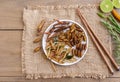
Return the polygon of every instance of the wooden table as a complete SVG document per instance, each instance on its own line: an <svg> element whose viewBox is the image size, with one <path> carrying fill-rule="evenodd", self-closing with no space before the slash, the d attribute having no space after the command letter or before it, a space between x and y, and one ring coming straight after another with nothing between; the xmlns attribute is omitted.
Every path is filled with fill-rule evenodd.
<svg viewBox="0 0 120 82"><path fill-rule="evenodd" d="M25 80L24 76L21 71L21 43L23 28L22 16L22 12L23 8L27 6L28 5L60 5L77 4L100 4L98 3L102 0L63 0L65 1L59 0L0 0L0 82L2 81L7 82L17 82L15 81L24 82L37 82L42 81L40 82L46 81L44 82L50 81L55 82L68 81L73 82L77 81L86 82L120 82L120 72L116 72L113 76L109 77L108 78L104 80L100 80L81 78L71 78L53 79L48 79L30 80Z"/></svg>

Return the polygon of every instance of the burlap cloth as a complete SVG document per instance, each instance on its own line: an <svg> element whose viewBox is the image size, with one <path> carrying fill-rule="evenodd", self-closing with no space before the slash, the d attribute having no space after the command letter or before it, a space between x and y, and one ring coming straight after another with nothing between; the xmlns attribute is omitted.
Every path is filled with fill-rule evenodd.
<svg viewBox="0 0 120 82"><path fill-rule="evenodd" d="M36 29L42 19L45 19L46 21L45 25L42 31L43 32L53 21L53 19L70 19L75 21L81 23L80 20L76 14L75 10L78 6L80 8L82 13L87 20L90 25L96 34L102 42L106 48L110 51L111 51L111 39L108 32L107 31L100 23L100 19L97 15L98 10L96 5L84 5L86 6L74 5L65 6L61 5L63 6L47 6L31 7L25 8L23 14L24 28L22 42L22 69L23 73L27 76L25 77L29 79L48 78L52 78L71 77L83 77L100 78L104 78L110 75L109 71L107 67L96 48L92 41L90 37L89 38L89 47L87 53L83 59L78 63L70 66L61 66L55 65L55 66L57 70L55 73L52 67L49 60L45 58L43 50L42 51L42 47L40 51L41 52L33 53L34 48L38 47L36 46L41 46L41 42L36 44L33 43L33 41L36 37ZM41 36L42 38L42 35Z"/></svg>

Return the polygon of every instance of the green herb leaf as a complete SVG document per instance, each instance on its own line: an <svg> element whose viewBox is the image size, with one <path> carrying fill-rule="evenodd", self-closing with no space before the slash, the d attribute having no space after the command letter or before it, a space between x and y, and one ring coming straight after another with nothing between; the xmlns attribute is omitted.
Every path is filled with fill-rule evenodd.
<svg viewBox="0 0 120 82"><path fill-rule="evenodd" d="M66 59L70 59L74 56L71 54L67 54L66 57Z"/></svg>

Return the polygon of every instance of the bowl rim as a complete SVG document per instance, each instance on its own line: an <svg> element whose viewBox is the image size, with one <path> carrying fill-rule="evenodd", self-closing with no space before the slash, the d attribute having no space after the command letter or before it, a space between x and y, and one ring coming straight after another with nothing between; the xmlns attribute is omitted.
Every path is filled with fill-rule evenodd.
<svg viewBox="0 0 120 82"><path fill-rule="evenodd" d="M78 25L84 32L86 37L86 41L87 45L86 44L86 49L83 54L82 57L81 57L74 62L70 63L64 63L62 64L57 62L53 60L48 58L50 60L54 63L58 65L65 66L67 66L75 64L79 62L83 59L86 54L88 50L88 35L86 31L83 27L84 26L82 26L78 23L72 20L65 19L62 19L58 21L65 21L74 23ZM45 54L47 57L47 52L45 48L46 46L45 47L46 43L46 39L43 39L48 35L46 34L45 33L46 32L47 32L52 28L54 24L59 23L56 21L52 23L46 28L46 29L44 33L42 38L42 47Z"/></svg>

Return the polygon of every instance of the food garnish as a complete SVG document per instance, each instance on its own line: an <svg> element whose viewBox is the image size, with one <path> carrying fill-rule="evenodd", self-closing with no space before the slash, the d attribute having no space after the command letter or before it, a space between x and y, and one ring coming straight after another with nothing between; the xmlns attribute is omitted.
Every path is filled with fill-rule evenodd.
<svg viewBox="0 0 120 82"><path fill-rule="evenodd" d="M113 43L112 41L113 45L113 53L115 57L117 63L120 64L120 25L117 21L113 16L112 14L108 15L107 15L103 13L99 13L102 14L103 17L102 17L99 15L102 19L101 22L108 30L108 31L111 35L113 39ZM104 17L105 17L105 18L104 19Z"/></svg>
<svg viewBox="0 0 120 82"><path fill-rule="evenodd" d="M100 4L100 8L102 12L107 13L111 11L112 11L113 7L113 5L111 1L112 0L103 0Z"/></svg>
<svg viewBox="0 0 120 82"><path fill-rule="evenodd" d="M117 11L116 8L120 8L120 0L102 0L100 4L100 10L103 12L98 12L98 14L97 12L98 16L102 18L101 23L107 28L109 33L110 33L112 37L113 49L112 47L113 51L113 54L115 58L117 63L120 64L120 23L117 21L120 21L120 15Z"/></svg>
<svg viewBox="0 0 120 82"><path fill-rule="evenodd" d="M120 8L120 0L112 0L112 2L115 7L116 8Z"/></svg>
<svg viewBox="0 0 120 82"><path fill-rule="evenodd" d="M115 8L120 8L120 0L102 0L100 4L100 8L102 12L107 13L111 12L115 6Z"/></svg>
<svg viewBox="0 0 120 82"><path fill-rule="evenodd" d="M113 16L117 19L118 19L119 23L120 21L120 13L118 13L114 8L112 11Z"/></svg>

